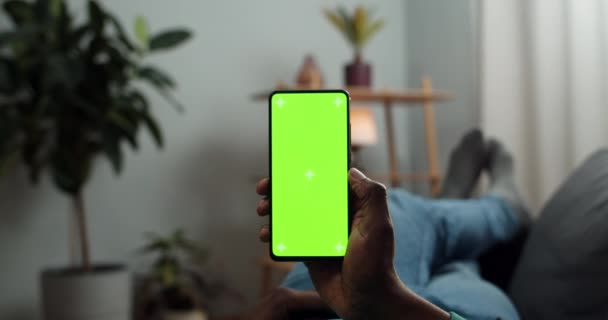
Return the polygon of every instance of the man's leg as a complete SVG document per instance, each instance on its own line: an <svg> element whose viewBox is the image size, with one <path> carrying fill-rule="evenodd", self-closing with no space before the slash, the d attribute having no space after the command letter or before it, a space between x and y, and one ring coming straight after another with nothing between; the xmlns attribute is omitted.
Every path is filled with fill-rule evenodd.
<svg viewBox="0 0 608 320"><path fill-rule="evenodd" d="M311 290L315 290L312 280L309 275L307 267L302 262L298 262L291 271L287 274L286 278L282 282L281 287L287 288L304 291Z"/></svg>
<svg viewBox="0 0 608 320"><path fill-rule="evenodd" d="M393 222L395 235L395 263L398 274L405 283L416 291L416 288L421 288L428 282L436 245L435 232L435 219L428 211L431 206L427 203L433 201L414 196L402 190L389 190L388 201L389 210ZM466 198L470 195L486 162L485 144L481 132L476 129L465 134L458 145L452 152L448 169L441 193L444 197L457 198ZM299 262L284 280L281 286L294 289L305 290L310 290L314 288L310 279L305 265Z"/></svg>
<svg viewBox="0 0 608 320"><path fill-rule="evenodd" d="M522 227L522 221L512 208L515 197L509 197L509 203L505 198L509 191L508 183L501 181L499 190L495 188L499 179L508 178L512 175L512 166L505 165L505 159L511 159L503 148L492 147L491 152L501 152L500 155L491 154L489 168L492 183L491 194L480 199L458 200L441 200L427 199L413 195L403 190L391 190L387 198L395 233L395 265L398 275L412 290L424 296L434 297L435 301L445 301L445 305L457 297L448 295L444 296L432 288L440 288L451 281L434 281L445 279L454 279L457 275L449 276L447 271L442 278L436 278L438 270L454 261L474 258L486 248L499 241L506 241ZM303 264L297 264L284 281L282 286L295 289L306 290L314 289L306 268ZM501 290L479 279L467 283L480 292L488 291L488 296L501 296ZM502 308L498 306L495 313L502 314ZM457 193L464 194L472 190L461 190ZM459 166L449 166L453 170L460 170ZM492 159L501 159L500 166ZM459 161L465 165L471 165L466 161Z"/></svg>
<svg viewBox="0 0 608 320"><path fill-rule="evenodd" d="M518 319L519 317L513 304L503 291L480 277L477 262L473 260L485 249L497 242L508 240L530 221L517 192L513 179L513 162L510 156L499 143L493 141L488 144L489 160L489 171L491 182L489 195L480 199L461 201L445 200L428 202L429 212L433 218L435 227L434 249L429 280L425 287L419 291L420 295L444 309L455 311L469 319Z"/></svg>
<svg viewBox="0 0 608 320"><path fill-rule="evenodd" d="M470 198L473 190L486 163L486 148L481 130L475 129L466 133L455 148L451 152L447 171L438 198L461 199Z"/></svg>
<svg viewBox="0 0 608 320"><path fill-rule="evenodd" d="M515 186L512 158L500 143L491 140L488 144L488 170L490 178L490 187L487 195L477 199L459 200L426 200L427 211L433 220L435 241L433 261L432 265L433 269L455 260L466 260L475 258L486 249L497 243L507 241L513 237L525 226L529 223L528 214Z"/></svg>
<svg viewBox="0 0 608 320"><path fill-rule="evenodd" d="M492 284L486 281L480 277L478 267L476 261L463 261L459 262L453 262L442 267L433 275L427 286L421 296L443 309L455 312L469 320L494 320L498 319L507 320L515 320L519 319L518 313L513 304L505 293Z"/></svg>

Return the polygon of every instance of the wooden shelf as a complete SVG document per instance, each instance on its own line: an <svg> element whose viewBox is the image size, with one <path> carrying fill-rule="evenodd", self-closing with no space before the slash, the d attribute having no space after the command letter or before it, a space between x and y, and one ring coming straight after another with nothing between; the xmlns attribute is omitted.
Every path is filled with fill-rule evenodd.
<svg viewBox="0 0 608 320"><path fill-rule="evenodd" d="M403 104L392 105L394 106L412 106L407 103L435 102L450 100L450 94L446 92L435 91L427 93L420 89L404 89L400 90L388 89L381 89L359 88L353 87L355 88L346 88L351 97L351 100L355 102L384 102L389 101Z"/></svg>
<svg viewBox="0 0 608 320"><path fill-rule="evenodd" d="M396 173L392 174L388 173L365 173L370 178L381 182L384 181L415 182L431 182L440 179L440 175L433 176L427 173Z"/></svg>
<svg viewBox="0 0 608 320"><path fill-rule="evenodd" d="M349 93L352 102L389 102L402 103L400 104L391 104L391 106L411 106L411 103L434 102L439 102L451 99L451 95L447 92L437 91L427 92L421 89L378 89L359 87L350 87L345 88ZM273 91L264 91L253 95L253 99L260 101L269 99L268 98ZM281 90L307 90L307 88L290 87L292 88L281 88Z"/></svg>

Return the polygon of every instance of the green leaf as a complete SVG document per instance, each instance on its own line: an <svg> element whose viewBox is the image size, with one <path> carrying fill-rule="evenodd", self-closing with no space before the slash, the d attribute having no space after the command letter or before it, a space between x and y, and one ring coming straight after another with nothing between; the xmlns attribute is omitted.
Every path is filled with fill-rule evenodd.
<svg viewBox="0 0 608 320"><path fill-rule="evenodd" d="M129 143L134 150L136 150L139 148L139 144L137 143L136 134L137 129L135 124L134 124L120 113L115 110L108 113L108 119L111 124L118 128L121 132L121 136L125 138Z"/></svg>
<svg viewBox="0 0 608 320"><path fill-rule="evenodd" d="M144 254L153 252L158 251L164 251L169 249L170 245L166 240L162 238L159 238L145 246L137 250L141 253Z"/></svg>
<svg viewBox="0 0 608 320"><path fill-rule="evenodd" d="M134 23L134 32L137 40L139 44L142 49L147 50L149 47L149 30L148 25L146 19L142 16L137 16Z"/></svg>
<svg viewBox="0 0 608 320"><path fill-rule="evenodd" d="M56 150L52 156L51 173L55 185L62 191L68 194L74 194L78 192L86 180L88 173L80 173L80 170L74 166L75 160L71 151L64 148ZM81 164L82 167L90 167L90 161L87 160L88 164Z"/></svg>
<svg viewBox="0 0 608 320"><path fill-rule="evenodd" d="M136 109L141 112L147 113L149 109L149 103L147 99L142 93L137 90L134 90L128 94L128 98L132 106Z"/></svg>
<svg viewBox="0 0 608 320"><path fill-rule="evenodd" d="M140 78L149 82L159 89L174 88L175 84L174 80L169 77L166 73L154 67L149 66L145 66L138 69L137 74Z"/></svg>
<svg viewBox="0 0 608 320"><path fill-rule="evenodd" d="M52 2L56 2L56 4L52 4L50 8L51 19L54 25L55 33L54 37L57 42L58 47L65 48L70 48L75 47L72 36L72 31L75 29L74 24L74 19L68 9L67 6L63 0L51 0ZM55 5L58 8L54 8Z"/></svg>
<svg viewBox="0 0 608 320"><path fill-rule="evenodd" d="M82 68L81 64L75 61L71 60L65 55L59 52L57 52L49 55L43 79L46 83L48 89L57 86L71 90L82 80Z"/></svg>
<svg viewBox="0 0 608 320"><path fill-rule="evenodd" d="M14 90L15 86L16 79L15 70L15 65L13 61L4 58L0 58L0 92L6 93L10 93Z"/></svg>
<svg viewBox="0 0 608 320"><path fill-rule="evenodd" d="M63 2L63 0L50 0L49 7L49 11L52 17L55 18L59 17L59 16L61 13Z"/></svg>
<svg viewBox="0 0 608 320"><path fill-rule="evenodd" d="M120 22L117 18L109 13L106 12L106 17L107 17L114 28L116 32L116 34L120 42L130 51L134 51L135 47L129 39Z"/></svg>
<svg viewBox="0 0 608 320"><path fill-rule="evenodd" d="M150 50L153 51L164 49L169 49L177 46L181 44L187 40L191 37L191 32L187 30L181 29L176 29L163 32L152 37L150 41Z"/></svg>
<svg viewBox="0 0 608 320"><path fill-rule="evenodd" d="M12 0L4 2L3 6L8 15L12 20L14 24L18 26L22 26L27 23L33 20L33 6L25 1L19 0Z"/></svg>
<svg viewBox="0 0 608 320"><path fill-rule="evenodd" d="M173 106L176 111L180 112L184 112L185 108L183 106L170 92L166 90L160 89L158 92L165 100L166 101Z"/></svg>
<svg viewBox="0 0 608 320"><path fill-rule="evenodd" d="M337 9L338 14L340 14L340 15L344 21L346 29L346 33L345 34L348 41L354 46L356 46L356 40L353 19L348 12L345 7L341 6L340 5Z"/></svg>
<svg viewBox="0 0 608 320"><path fill-rule="evenodd" d="M159 94L179 112L183 112L184 108L171 94L167 89L175 88L175 82L167 75L163 72L153 67L146 66L137 70L137 74L139 78L146 81L156 88Z"/></svg>
<svg viewBox="0 0 608 320"><path fill-rule="evenodd" d="M124 156L120 147L120 140L116 137L106 137L106 140L104 144L104 152L106 156L110 162L116 174L120 174L122 172Z"/></svg>
<svg viewBox="0 0 608 320"><path fill-rule="evenodd" d="M323 11L326 17L332 25L334 25L338 30L340 32L348 39L347 36L347 31L346 27L345 22L342 17L337 14L329 9L326 9Z"/></svg>
<svg viewBox="0 0 608 320"><path fill-rule="evenodd" d="M356 6L353 17L353 26L354 36L356 43L360 46L362 46L362 38L368 24L368 10L362 6Z"/></svg>
<svg viewBox="0 0 608 320"><path fill-rule="evenodd" d="M101 114L97 107L82 98L71 91L67 91L66 94L66 98L69 103L73 106L79 109L83 112L89 117L94 118L101 116Z"/></svg>
<svg viewBox="0 0 608 320"><path fill-rule="evenodd" d="M361 46L365 45L372 37L375 34L381 30L384 26L384 21L382 20L378 20L370 25L364 32L361 37Z"/></svg>
<svg viewBox="0 0 608 320"><path fill-rule="evenodd" d="M76 47L80 47L80 43L84 38L91 30L90 26L88 25L82 25L70 31L72 33L69 35L69 39L68 43L72 46Z"/></svg>
<svg viewBox="0 0 608 320"><path fill-rule="evenodd" d="M0 32L0 47L5 44L9 44L17 42L24 42L31 41L35 36L39 35L40 29L36 26L25 26L21 27L17 30L12 31Z"/></svg>
<svg viewBox="0 0 608 320"><path fill-rule="evenodd" d="M50 12L50 5L49 0L36 0L34 3L34 11L37 18L39 22L47 23L48 21L49 16Z"/></svg>
<svg viewBox="0 0 608 320"><path fill-rule="evenodd" d="M88 5L88 12L89 16L90 24L95 33L99 35L103 33L104 24L105 20L105 15L102 9L96 1L89 0Z"/></svg>
<svg viewBox="0 0 608 320"><path fill-rule="evenodd" d="M187 253L200 261L204 260L208 254L207 250L194 241L190 239L186 238L181 238L176 241L176 246Z"/></svg>
<svg viewBox="0 0 608 320"><path fill-rule="evenodd" d="M172 287L174 286L177 280L177 276L179 271L179 268L176 260L167 260L166 262L161 264L160 269L160 276L161 282L165 288Z"/></svg>
<svg viewBox="0 0 608 320"><path fill-rule="evenodd" d="M157 122L149 113L143 112L142 114L142 118L150 134L154 140L157 146L157 147L162 148L164 147L164 138L160 127Z"/></svg>
<svg viewBox="0 0 608 320"><path fill-rule="evenodd" d="M53 180L58 189L68 194L75 194L78 190L74 181L69 175L57 169L53 169L55 170L52 170L52 174Z"/></svg>
<svg viewBox="0 0 608 320"><path fill-rule="evenodd" d="M184 228L179 228L175 230L171 236L171 238L175 245L176 244L177 244L185 239L185 231L182 229Z"/></svg>

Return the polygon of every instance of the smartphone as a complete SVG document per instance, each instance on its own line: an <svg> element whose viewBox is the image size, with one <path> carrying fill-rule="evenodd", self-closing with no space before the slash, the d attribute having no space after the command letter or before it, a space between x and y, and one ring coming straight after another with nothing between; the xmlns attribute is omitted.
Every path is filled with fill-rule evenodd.
<svg viewBox="0 0 608 320"><path fill-rule="evenodd" d="M350 227L349 220L348 179L350 140L349 107L349 94L343 90L322 90L318 91L275 91L269 97L270 231L270 254L273 259L279 261L295 261L344 257L346 252Z"/></svg>

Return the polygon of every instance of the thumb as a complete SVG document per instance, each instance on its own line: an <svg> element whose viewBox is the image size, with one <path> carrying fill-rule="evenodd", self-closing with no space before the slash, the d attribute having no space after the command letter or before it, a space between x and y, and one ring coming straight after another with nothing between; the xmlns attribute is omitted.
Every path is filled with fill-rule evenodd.
<svg viewBox="0 0 608 320"><path fill-rule="evenodd" d="M350 186L354 196L354 200L352 203L355 214L353 221L353 226L358 228L365 238L369 232L381 232L384 230L373 230L377 228L393 228L387 206L387 194L386 187L381 183L371 180L356 168L351 168L349 172L348 178Z"/></svg>

